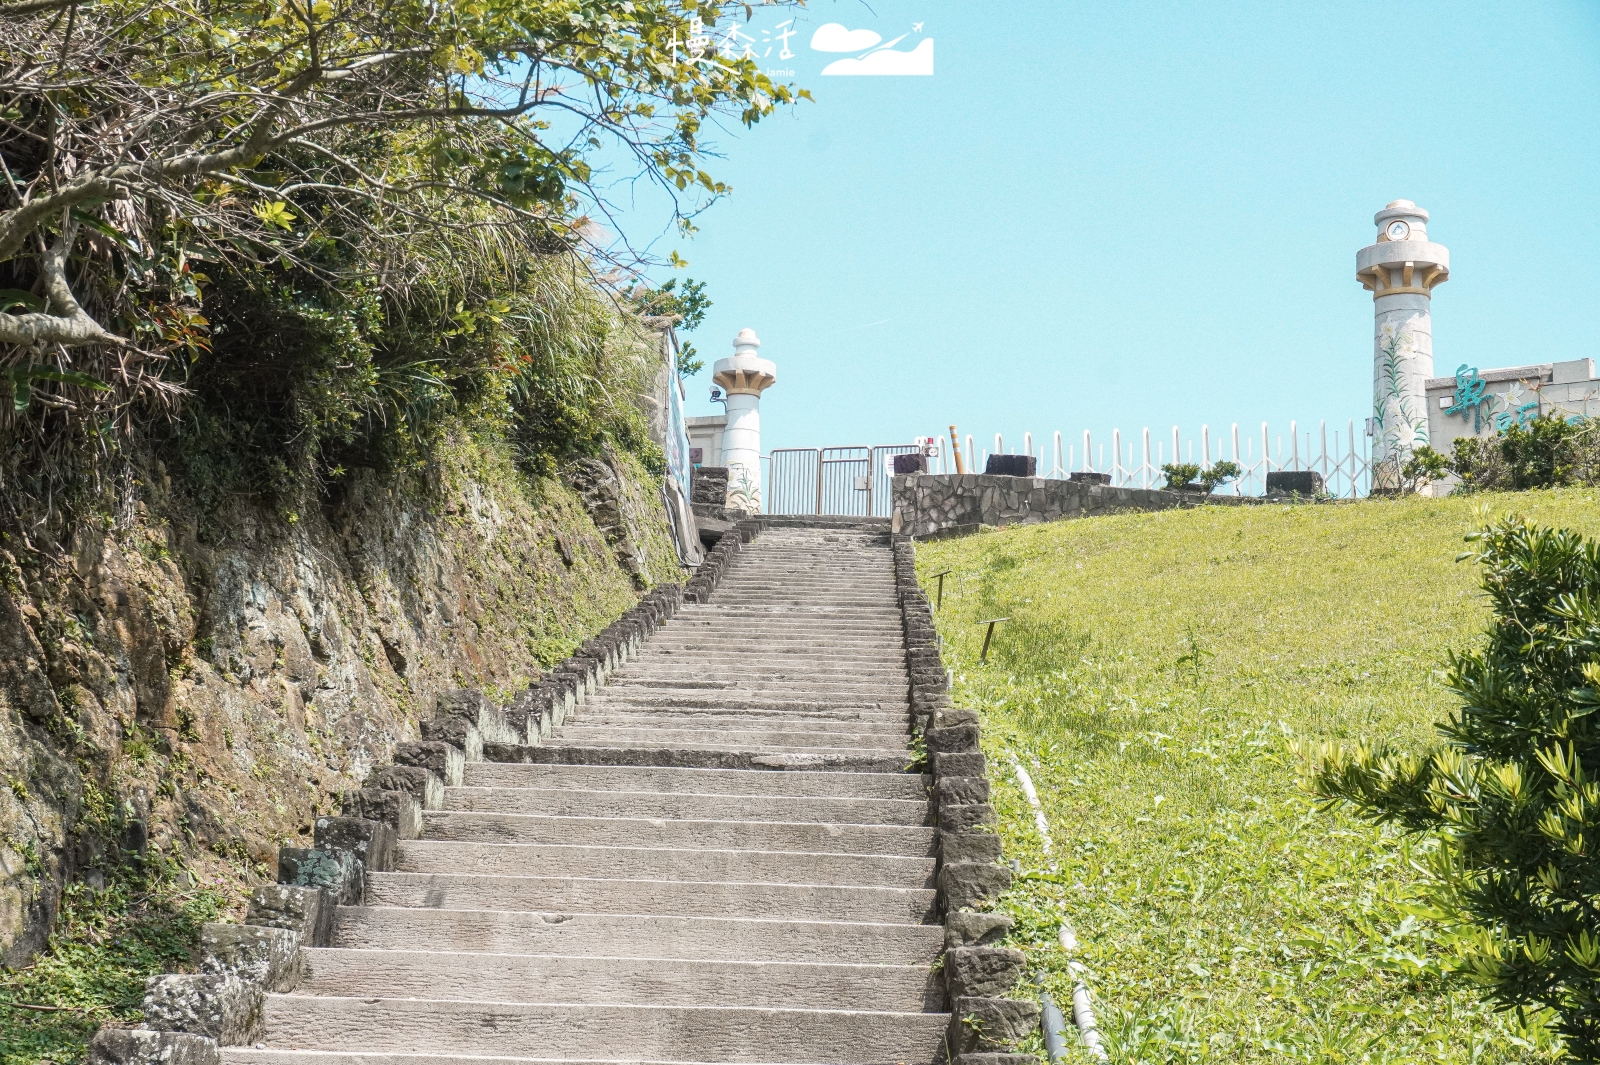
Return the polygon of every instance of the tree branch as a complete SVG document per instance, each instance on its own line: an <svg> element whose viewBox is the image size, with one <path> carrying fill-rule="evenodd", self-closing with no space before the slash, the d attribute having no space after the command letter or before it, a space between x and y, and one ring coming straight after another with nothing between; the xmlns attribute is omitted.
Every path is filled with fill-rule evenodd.
<svg viewBox="0 0 1600 1065"><path fill-rule="evenodd" d="M23 2L0 4L0 18L19 17L67 7L78 2L78 0L25 0Z"/></svg>
<svg viewBox="0 0 1600 1065"><path fill-rule="evenodd" d="M124 345L126 340L106 331L84 311L74 296L66 277L66 262L76 235L76 224L69 223L55 241L40 255L40 269L47 302L46 311L15 315L0 312L0 342L25 346L56 344L69 348L100 344Z"/></svg>

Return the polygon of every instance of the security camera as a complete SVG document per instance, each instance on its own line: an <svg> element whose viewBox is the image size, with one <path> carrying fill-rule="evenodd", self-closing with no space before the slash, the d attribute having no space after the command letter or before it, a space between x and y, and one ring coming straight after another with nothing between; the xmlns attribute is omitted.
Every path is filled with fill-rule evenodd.
<svg viewBox="0 0 1600 1065"><path fill-rule="evenodd" d="M712 387L710 391L710 398L711 402L724 402L726 398L722 390L717 387Z"/></svg>

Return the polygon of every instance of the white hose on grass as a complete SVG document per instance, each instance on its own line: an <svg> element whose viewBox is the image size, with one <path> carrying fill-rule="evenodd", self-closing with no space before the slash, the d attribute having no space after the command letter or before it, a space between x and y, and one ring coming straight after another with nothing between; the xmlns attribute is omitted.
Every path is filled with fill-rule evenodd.
<svg viewBox="0 0 1600 1065"><path fill-rule="evenodd" d="M1068 967L1075 979L1072 1001L1073 1020L1090 1055L1098 1061L1108 1061L1109 1057L1099 1033L1089 990L1083 977L1084 967L1072 958L1079 946L1069 922L1063 914L1058 935L1058 943L1069 958ZM1052 843L1049 827L1031 777L1013 753L1010 758L1016 778L1032 810L1036 826L1040 834L1042 851L1050 854ZM1051 1014L1059 1014L1047 993L1043 995L1047 1005L1042 1018L1051 1061L1059 1060L1060 1056L1050 1037Z"/></svg>

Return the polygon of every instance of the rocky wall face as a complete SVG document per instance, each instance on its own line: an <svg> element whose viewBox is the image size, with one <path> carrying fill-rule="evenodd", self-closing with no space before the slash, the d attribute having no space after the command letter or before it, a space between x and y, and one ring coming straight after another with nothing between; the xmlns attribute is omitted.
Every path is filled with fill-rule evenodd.
<svg viewBox="0 0 1600 1065"><path fill-rule="evenodd" d="M653 480L628 459L587 460L566 479L530 483L500 450L459 442L444 450L431 492L355 474L327 505L293 514L247 506L202 524L158 468L142 476L130 521L96 520L59 546L6 537L0 562L0 961L16 966L44 944L64 880L109 864L118 848L175 854L215 876L270 879L277 848L309 837L313 819L416 732L440 691L467 686L507 698L631 605L641 587L682 579Z"/></svg>
<svg viewBox="0 0 1600 1065"><path fill-rule="evenodd" d="M1210 497L1162 490L1121 488L1063 480L980 474L913 474L894 477L892 491L894 529L897 534L924 537L976 531L981 527L1025 524L1130 511L1153 511L1196 505L1201 502L1236 503L1239 497Z"/></svg>

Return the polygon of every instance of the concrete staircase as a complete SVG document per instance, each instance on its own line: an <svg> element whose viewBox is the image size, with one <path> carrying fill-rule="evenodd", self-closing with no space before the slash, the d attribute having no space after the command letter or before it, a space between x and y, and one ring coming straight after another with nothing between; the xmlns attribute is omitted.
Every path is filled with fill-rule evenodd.
<svg viewBox="0 0 1600 1065"><path fill-rule="evenodd" d="M471 761L439 809L426 812L420 838L400 842L394 871L368 873L365 905L340 907L332 947L306 950L306 976L293 993L266 996L263 1039L251 1047L224 1047L222 1060L239 1065L444 1063L482 1057L567 1062L925 1063L942 1059L947 1023L943 983L931 967L945 945L935 897L936 839L926 777L908 773L909 681L890 549L883 533L846 529L770 529L738 554L710 604L686 605L556 731L529 765ZM702 768L731 752L762 768Z"/></svg>

